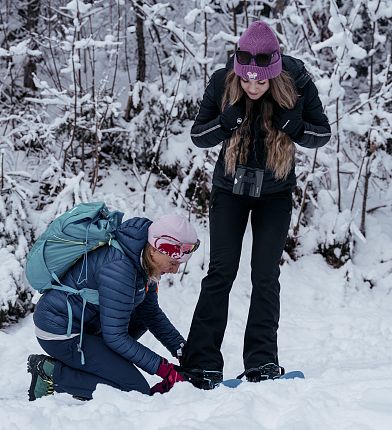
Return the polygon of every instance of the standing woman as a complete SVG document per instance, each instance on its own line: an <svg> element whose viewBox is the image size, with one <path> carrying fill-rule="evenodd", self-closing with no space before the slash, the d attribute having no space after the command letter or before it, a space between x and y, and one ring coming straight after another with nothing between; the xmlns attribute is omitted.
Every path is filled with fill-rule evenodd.
<svg viewBox="0 0 392 430"><path fill-rule="evenodd" d="M220 351L227 322L229 294L238 269L243 238L250 213L253 237L251 267L252 293L244 340L243 357L246 379L253 382L279 377L284 371L278 363L277 334L280 311L279 265L289 229L292 206L292 189L296 186L295 165L295 143L306 148L316 148L325 145L330 138L330 127L315 86L301 61L289 56L281 55L277 38L269 26L260 20L250 26L239 39L239 47L234 56L225 67L214 73L207 87L196 119L191 131L192 140L199 148L208 148L223 143L214 171L210 205L210 263L207 276L202 281L201 292L193 318L182 364L182 374L197 387L206 389L213 388L222 380L223 358Z"/></svg>

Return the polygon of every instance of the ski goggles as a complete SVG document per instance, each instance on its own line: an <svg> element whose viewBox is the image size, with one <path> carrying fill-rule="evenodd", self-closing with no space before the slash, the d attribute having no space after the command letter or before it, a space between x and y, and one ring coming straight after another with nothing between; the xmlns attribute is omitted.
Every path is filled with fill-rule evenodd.
<svg viewBox="0 0 392 430"><path fill-rule="evenodd" d="M181 242L174 238L170 236L166 235L161 235L163 236L156 237L153 246L159 251L175 259L180 259L185 255L191 254L197 250L200 244L200 240L197 239L196 243L187 243Z"/></svg>
<svg viewBox="0 0 392 430"><path fill-rule="evenodd" d="M276 62L279 58L279 52L275 52L270 54L258 53L260 54L253 55L249 52L238 49L235 53L236 57L238 63L242 65L250 65L253 59L256 65L260 67L266 67L271 64ZM277 57L277 59L273 61L274 57Z"/></svg>

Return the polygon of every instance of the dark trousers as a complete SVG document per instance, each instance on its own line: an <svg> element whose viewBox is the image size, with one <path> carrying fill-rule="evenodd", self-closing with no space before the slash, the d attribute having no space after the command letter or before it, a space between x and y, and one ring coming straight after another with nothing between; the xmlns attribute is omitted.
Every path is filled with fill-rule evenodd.
<svg viewBox="0 0 392 430"><path fill-rule="evenodd" d="M150 394L150 387L140 371L130 362L109 348L104 344L103 339L100 335L90 335L84 333L82 347L85 358L85 364L81 365L81 356L77 349L79 341L79 336L66 340L37 340L45 352L57 360L54 370L53 378L55 391L61 393L65 392L83 398L90 399L98 384L110 385L123 391L137 391L146 394ZM135 340L147 330L140 321L131 321L128 332Z"/></svg>
<svg viewBox="0 0 392 430"><path fill-rule="evenodd" d="M243 357L245 370L270 362L278 363L277 334L280 311L280 303L279 264L286 240L291 217L292 199L290 190L256 198L235 195L220 188L213 187L210 203L210 263L207 276L203 279L199 299L194 313L186 348L183 367L208 370L223 370L223 358L220 350L227 322L229 298L229 294L238 270L243 237L250 213L253 237L252 246L251 271L252 289L251 299L244 340Z"/></svg>

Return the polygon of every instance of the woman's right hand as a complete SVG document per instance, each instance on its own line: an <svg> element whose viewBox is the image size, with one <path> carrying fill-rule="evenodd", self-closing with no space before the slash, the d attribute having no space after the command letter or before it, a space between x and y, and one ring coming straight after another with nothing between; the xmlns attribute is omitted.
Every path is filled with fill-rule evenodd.
<svg viewBox="0 0 392 430"><path fill-rule="evenodd" d="M246 102L245 97L241 97L241 99L232 105L228 105L220 115L220 122L223 128L227 131L233 131L237 129L242 123L245 117L246 111Z"/></svg>

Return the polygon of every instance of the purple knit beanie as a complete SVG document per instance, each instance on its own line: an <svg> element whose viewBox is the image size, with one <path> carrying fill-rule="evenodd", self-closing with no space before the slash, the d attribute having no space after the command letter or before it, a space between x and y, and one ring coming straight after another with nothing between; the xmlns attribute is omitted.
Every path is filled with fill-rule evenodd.
<svg viewBox="0 0 392 430"><path fill-rule="evenodd" d="M184 216L176 214L171 214L169 215L164 215L152 222L148 229L148 241L153 247L177 260L182 263L188 261L192 254L192 252L182 251L181 247L171 245L186 244L199 244L199 243L196 231L189 221Z"/></svg>
<svg viewBox="0 0 392 430"><path fill-rule="evenodd" d="M262 53L265 54L276 54L272 57L271 64L265 67L257 66L252 58L250 65L242 65L238 63L236 56L234 56L234 71L237 75L246 80L252 79L259 80L271 79L276 77L282 72L282 63L278 39L270 27L264 21L256 21L249 26L240 37L238 44L240 50L249 52L253 55Z"/></svg>

